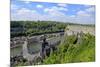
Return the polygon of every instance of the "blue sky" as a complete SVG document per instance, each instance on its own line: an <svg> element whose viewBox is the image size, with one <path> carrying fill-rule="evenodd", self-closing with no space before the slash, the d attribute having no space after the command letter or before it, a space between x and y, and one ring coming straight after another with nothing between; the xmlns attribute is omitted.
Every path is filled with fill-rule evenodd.
<svg viewBox="0 0 100 67"><path fill-rule="evenodd" d="M24 21L28 20L35 21L39 20L46 21L54 21L69 22L74 23L89 24L94 24L95 22L95 6L93 5L86 5L72 4L62 3L64 4L60 3L55 3L39 2L34 2L30 0L11 0L11 20L15 20L17 21L24 20Z"/></svg>

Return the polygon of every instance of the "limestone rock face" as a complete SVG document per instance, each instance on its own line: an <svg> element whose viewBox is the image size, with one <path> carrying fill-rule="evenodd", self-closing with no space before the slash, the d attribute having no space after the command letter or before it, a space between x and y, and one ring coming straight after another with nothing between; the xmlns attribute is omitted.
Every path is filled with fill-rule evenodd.
<svg viewBox="0 0 100 67"><path fill-rule="evenodd" d="M90 26L86 26L76 25L68 25L65 30L65 34L70 35L79 33L83 32L84 33L88 33L92 35L95 35L95 27Z"/></svg>
<svg viewBox="0 0 100 67"><path fill-rule="evenodd" d="M68 25L65 30L64 37L68 36L73 35L77 36L76 40L78 44L81 43L83 34L87 34L88 33L95 36L95 28L90 26L86 26L76 25Z"/></svg>

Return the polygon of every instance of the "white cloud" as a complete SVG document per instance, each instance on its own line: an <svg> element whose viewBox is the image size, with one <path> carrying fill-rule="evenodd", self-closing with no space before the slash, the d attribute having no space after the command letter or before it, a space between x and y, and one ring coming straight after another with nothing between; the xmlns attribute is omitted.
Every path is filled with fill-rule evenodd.
<svg viewBox="0 0 100 67"><path fill-rule="evenodd" d="M39 17L35 15L39 14L34 10L30 10L26 8L22 8L22 9L16 11L16 13L11 14L11 19L14 20L37 20L38 18Z"/></svg>
<svg viewBox="0 0 100 67"><path fill-rule="evenodd" d="M59 7L59 10L65 11L69 11L68 10L67 8Z"/></svg>
<svg viewBox="0 0 100 67"><path fill-rule="evenodd" d="M90 11L88 10L93 11L91 10L90 9L89 7L87 11L87 9L83 11L78 11L76 15L74 15L68 16L68 15L63 13L62 11L68 11L68 9L63 7L58 6L60 7L54 6L53 7L45 8L44 10L45 14L41 14L37 11L35 10L31 10L27 8L23 8L19 10L20 9L16 10L16 12L15 13L11 13L11 20L32 20L30 21L35 20L33 21L38 20L55 21L67 22L80 23L86 23L84 24L90 23L94 23L95 21L95 19L92 15L91 17L91 13L87 13ZM40 8L41 8L39 5L37 6ZM15 7L19 7L17 6L12 6Z"/></svg>
<svg viewBox="0 0 100 67"><path fill-rule="evenodd" d="M61 17L65 16L65 14L59 11L55 10L51 11L49 11L49 15L50 14L53 16L57 17Z"/></svg>
<svg viewBox="0 0 100 67"><path fill-rule="evenodd" d="M18 1L23 1L24 3L28 4L33 1L31 0L20 0Z"/></svg>
<svg viewBox="0 0 100 67"><path fill-rule="evenodd" d="M44 12L48 12L50 9L49 8L45 8L44 11Z"/></svg>
<svg viewBox="0 0 100 67"><path fill-rule="evenodd" d="M84 11L78 11L77 14L79 16L86 17L90 17L91 15Z"/></svg>
<svg viewBox="0 0 100 67"><path fill-rule="evenodd" d="M90 23L94 23L95 19L92 17L86 16L86 15L84 16L82 15L86 13L83 11L79 11L77 15L73 15L69 16L64 14L64 13L57 10L52 10L54 9L51 10L47 8L47 9L44 10L47 11L47 14L41 14L38 12L34 10L31 10L24 8L21 9L16 12L18 13L11 14L11 19L14 20L32 20L30 21L34 20L34 21L38 20L51 21L56 21L67 22L80 23L86 23L84 24Z"/></svg>
<svg viewBox="0 0 100 67"><path fill-rule="evenodd" d="M68 11L68 9L63 7L58 7L54 6L50 8L46 8L45 7L44 12L55 11L55 10L58 11Z"/></svg>
<svg viewBox="0 0 100 67"><path fill-rule="evenodd" d="M95 7L89 7L91 8L87 8L86 11L89 12L95 12Z"/></svg>
<svg viewBox="0 0 100 67"><path fill-rule="evenodd" d="M59 4L58 5L58 6L63 7L67 7L67 4L61 4L63 3Z"/></svg>
<svg viewBox="0 0 100 67"><path fill-rule="evenodd" d="M45 7L44 12L51 12L57 10L58 10L58 8L54 6L50 8L46 8Z"/></svg>
<svg viewBox="0 0 100 67"><path fill-rule="evenodd" d="M19 7L17 5L13 4L11 4L11 10L17 10Z"/></svg>
<svg viewBox="0 0 100 67"><path fill-rule="evenodd" d="M49 20L57 21L61 21L65 22L67 20L66 16L67 17L62 11L61 13L61 10L66 11L68 10L62 7L61 8L54 6L50 8L45 8L44 11L45 12L49 15L46 16L49 17ZM65 18L66 18L66 19L65 20Z"/></svg>
<svg viewBox="0 0 100 67"><path fill-rule="evenodd" d="M91 24L95 23L95 19L93 15L93 14L87 12L86 10L82 11L81 10L77 12L74 20L75 21L79 23L88 24L88 23Z"/></svg>
<svg viewBox="0 0 100 67"><path fill-rule="evenodd" d="M38 5L40 4L36 5L37 8L43 8L43 5Z"/></svg>
<svg viewBox="0 0 100 67"><path fill-rule="evenodd" d="M95 12L95 8L93 7L89 7L87 8L83 11L78 11L76 17L77 22L81 22L86 24L87 23L91 23L89 24L94 23L95 23L95 15L92 13Z"/></svg>
<svg viewBox="0 0 100 67"><path fill-rule="evenodd" d="M28 4L32 1L23 1L27 4Z"/></svg>
<svg viewBox="0 0 100 67"><path fill-rule="evenodd" d="M48 14L41 14L38 12L34 10L30 10L26 8L23 8L19 10L18 9L16 13L11 14L11 19L14 20L46 20L51 21L49 20L54 21L64 21L62 22L66 21L65 17L67 16L63 13L57 10L51 9L52 10L48 9L45 9L45 12L46 10Z"/></svg>
<svg viewBox="0 0 100 67"><path fill-rule="evenodd" d="M26 8L23 8L17 12L17 14L22 15L29 13L32 13L30 14L37 12L34 10L30 10Z"/></svg>
<svg viewBox="0 0 100 67"><path fill-rule="evenodd" d="M72 18L73 18L77 17L74 15L69 16Z"/></svg>

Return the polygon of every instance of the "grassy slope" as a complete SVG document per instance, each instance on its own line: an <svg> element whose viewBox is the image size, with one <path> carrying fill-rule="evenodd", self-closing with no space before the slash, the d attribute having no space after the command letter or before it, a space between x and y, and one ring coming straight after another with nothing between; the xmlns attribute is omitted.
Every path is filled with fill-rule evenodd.
<svg viewBox="0 0 100 67"><path fill-rule="evenodd" d="M79 45L78 43L73 44L76 39L76 36L72 35L74 36L69 36L68 38L67 35L64 39L64 40L58 47L59 50L57 51L54 52L56 53L52 53L50 57L49 57L44 60L44 64L53 64L64 63L68 63L83 62L88 62L95 61L95 36L93 36L89 34L85 34L85 36L84 34Z"/></svg>

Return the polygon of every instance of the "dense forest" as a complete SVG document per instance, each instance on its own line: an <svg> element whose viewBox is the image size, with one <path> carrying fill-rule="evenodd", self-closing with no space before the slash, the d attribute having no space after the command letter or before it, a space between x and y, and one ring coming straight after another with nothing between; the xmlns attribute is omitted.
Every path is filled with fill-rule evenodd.
<svg viewBox="0 0 100 67"><path fill-rule="evenodd" d="M45 33L53 33L60 32L64 32L64 30L67 25L66 23L55 22L51 21L11 21L11 37L22 36L26 36L37 35Z"/></svg>
<svg viewBox="0 0 100 67"><path fill-rule="evenodd" d="M11 33L11 37L25 36L39 35L42 34L47 33L51 33L64 32L65 27L67 27L67 25L78 25L85 26L83 25L88 26L94 26L96 25L87 24L83 24L69 23L67 21L67 23L52 21L11 21L11 27L10 25L11 30L10 28Z"/></svg>

